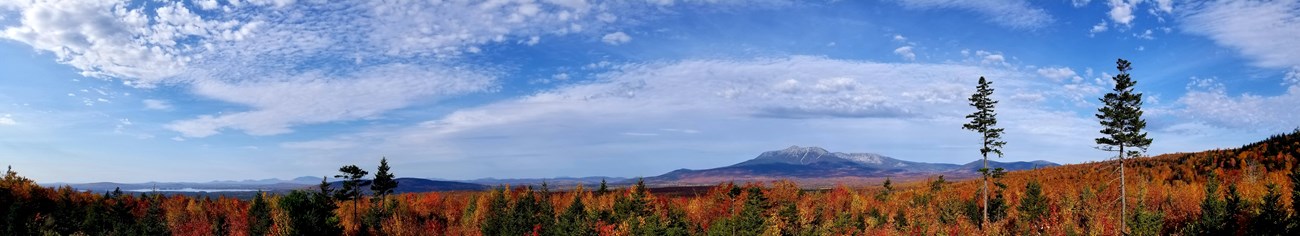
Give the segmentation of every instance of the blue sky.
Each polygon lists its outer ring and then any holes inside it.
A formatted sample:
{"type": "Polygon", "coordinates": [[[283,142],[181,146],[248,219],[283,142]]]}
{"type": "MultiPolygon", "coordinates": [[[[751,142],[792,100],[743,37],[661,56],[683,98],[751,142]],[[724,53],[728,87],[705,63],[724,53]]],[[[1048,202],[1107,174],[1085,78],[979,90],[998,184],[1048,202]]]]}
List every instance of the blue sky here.
{"type": "Polygon", "coordinates": [[[709,168],[731,164],[792,145],[819,146],[839,152],[871,152],[914,161],[964,163],[978,159],[978,135],[960,128],[970,110],[965,102],[980,75],[993,80],[1001,125],[1007,129],[1004,161],[1037,160],[1071,163],[1103,160],[1112,154],[1093,149],[1099,126],[1093,116],[1119,57],[1132,61],[1139,91],[1145,93],[1152,154],[1234,147],[1300,126],[1300,1],[1033,1],[999,0],[795,1],[663,0],[610,2],[578,0],[424,1],[200,0],[190,1],[0,0],[0,161],[41,182],[146,181],[196,181],[330,175],[341,165],[356,164],[370,168],[386,155],[400,176],[453,179],[576,176],[652,176],[680,168],[709,168]]]}

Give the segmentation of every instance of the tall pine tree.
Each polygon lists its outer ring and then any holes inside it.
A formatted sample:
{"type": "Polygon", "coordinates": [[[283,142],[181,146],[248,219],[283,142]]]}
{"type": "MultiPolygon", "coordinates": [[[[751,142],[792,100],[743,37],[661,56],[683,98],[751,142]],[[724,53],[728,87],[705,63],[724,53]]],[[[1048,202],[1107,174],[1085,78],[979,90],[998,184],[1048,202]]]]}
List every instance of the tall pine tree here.
{"type": "Polygon", "coordinates": [[[342,174],[334,176],[343,180],[341,189],[335,191],[335,197],[338,200],[349,201],[353,201],[353,219],[358,219],[357,212],[357,201],[362,197],[361,186],[363,179],[369,172],[365,171],[354,165],[348,165],[340,168],[339,170],[342,174]]]}
{"type": "Polygon", "coordinates": [[[988,224],[988,203],[989,181],[990,173],[988,167],[988,153],[996,154],[999,158],[1003,155],[1001,148],[1007,143],[1000,138],[1004,130],[1001,128],[996,128],[997,122],[994,108],[997,102],[991,98],[994,89],[991,86],[991,82],[980,76],[976,90],[969,99],[971,106],[978,110],[971,114],[965,117],[972,120],[968,123],[963,125],[963,129],[971,130],[980,133],[983,141],[980,151],[983,158],[983,166],[980,170],[983,174],[983,187],[982,191],[983,199],[983,224],[988,224]]]}
{"type": "Polygon", "coordinates": [[[1135,156],[1140,153],[1132,148],[1145,151],[1152,141],[1143,130],[1147,124],[1142,117],[1142,93],[1134,93],[1134,87],[1137,83],[1130,76],[1128,72],[1131,68],[1131,63],[1123,59],[1117,59],[1117,68],[1120,73],[1113,77],[1114,85],[1113,91],[1104,95],[1100,100],[1104,104],[1095,116],[1099,119],[1103,128],[1100,132],[1104,136],[1094,140],[1100,145],[1099,149],[1107,151],[1117,151],[1120,160],[1121,214],[1121,222],[1125,217],[1127,212],[1125,175],[1124,171],[1126,157],[1135,156]]]}

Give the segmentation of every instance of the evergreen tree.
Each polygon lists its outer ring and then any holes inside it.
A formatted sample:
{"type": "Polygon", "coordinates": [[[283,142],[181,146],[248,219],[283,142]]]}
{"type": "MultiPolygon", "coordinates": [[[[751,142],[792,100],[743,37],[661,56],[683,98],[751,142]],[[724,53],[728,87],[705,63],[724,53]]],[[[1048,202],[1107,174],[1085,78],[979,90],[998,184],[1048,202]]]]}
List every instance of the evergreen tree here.
{"type": "Polygon", "coordinates": [[[648,212],[647,206],[648,202],[646,190],[643,179],[639,179],[636,185],[633,186],[630,193],[626,196],[620,195],[615,198],[614,209],[614,220],[623,221],[623,220],[634,219],[641,216],[645,216],[648,212]]]}
{"type": "Polygon", "coordinates": [[[391,194],[398,185],[393,174],[389,172],[390,168],[386,160],[385,156],[381,161],[370,187],[372,194],[383,202],[383,201],[387,195],[391,194]]]}
{"type": "Polygon", "coordinates": [[[480,225],[480,229],[483,235],[522,235],[523,231],[515,224],[511,213],[513,212],[510,208],[510,202],[506,197],[508,189],[504,186],[499,186],[492,194],[492,199],[490,200],[484,222],[480,225]]]}
{"type": "Polygon", "coordinates": [[[1261,200],[1260,211],[1259,215],[1252,220],[1248,235],[1288,235],[1287,224],[1287,213],[1281,202],[1281,194],[1277,185],[1272,182],[1267,185],[1267,191],[1261,200]]]}
{"type": "Polygon", "coordinates": [[[581,199],[581,191],[579,191],[574,196],[573,201],[565,211],[559,218],[556,226],[556,230],[553,231],[554,235],[567,236],[578,236],[595,235],[596,233],[592,227],[588,225],[586,208],[581,199]]]}
{"type": "Polygon", "coordinates": [[[1224,232],[1231,234],[1236,234],[1241,228],[1241,221],[1244,216],[1245,202],[1243,202],[1235,182],[1229,184],[1224,198],[1225,212],[1224,232]]]}
{"type": "Polygon", "coordinates": [[[767,208],[767,201],[760,188],[756,187],[750,187],[747,192],[744,204],[739,215],[737,217],[737,225],[740,230],[738,235],[758,235],[762,233],[765,228],[764,222],[765,222],[764,212],[767,208]]]}
{"type": "Polygon", "coordinates": [[[148,206],[144,216],[140,220],[136,222],[136,231],[132,234],[141,235],[165,235],[170,233],[165,218],[165,214],[161,206],[163,200],[161,194],[149,195],[142,194],[142,199],[146,199],[149,205],[148,206]]]}
{"type": "MultiPolygon", "coordinates": [[[[1288,227],[1290,232],[1300,232],[1300,165],[1295,165],[1288,176],[1291,184],[1291,215],[1288,219],[1288,227]]],[[[1298,128],[1296,133],[1300,133],[1300,128],[1298,128]]]]}
{"type": "Polygon", "coordinates": [[[1199,219],[1195,223],[1192,234],[1201,235],[1225,235],[1229,233],[1225,231],[1225,223],[1228,218],[1225,202],[1218,197],[1219,180],[1212,173],[1210,177],[1206,182],[1206,193],[1201,205],[1201,213],[1199,219]]]}
{"type": "Polygon", "coordinates": [[[596,195],[598,196],[602,196],[608,193],[609,192],[608,189],[606,181],[603,177],[601,181],[601,182],[598,189],[597,188],[596,195]]]}
{"type": "MultiPolygon", "coordinates": [[[[990,175],[988,167],[988,153],[996,154],[999,158],[1003,155],[1001,148],[1007,143],[1001,140],[1001,136],[1005,130],[1001,128],[996,128],[997,124],[996,114],[994,108],[998,101],[992,99],[991,97],[994,90],[991,86],[991,83],[981,76],[976,87],[976,92],[972,94],[969,99],[971,106],[978,110],[971,114],[965,117],[972,120],[968,123],[963,125],[963,129],[971,130],[980,133],[982,138],[982,145],[980,151],[983,162],[983,166],[980,170],[983,175],[983,206],[985,206],[983,213],[983,219],[988,219],[988,201],[989,179],[990,175]]],[[[984,224],[989,223],[985,220],[984,224]]]]}
{"type": "Polygon", "coordinates": [[[1103,128],[1100,132],[1104,136],[1095,140],[1097,144],[1102,145],[1098,148],[1107,151],[1117,151],[1120,160],[1121,214],[1121,220],[1126,217],[1127,206],[1126,201],[1125,162],[1128,157],[1136,156],[1141,153],[1130,148],[1135,148],[1145,151],[1153,140],[1147,137],[1147,133],[1142,131],[1147,124],[1142,117],[1142,93],[1135,93],[1134,88],[1136,81],[1132,80],[1128,72],[1131,68],[1131,63],[1123,59],[1117,59],[1118,74],[1112,78],[1115,84],[1112,92],[1106,94],[1100,100],[1104,104],[1095,116],[1099,119],[1103,128]]]}
{"type": "MultiPolygon", "coordinates": [[[[352,201],[353,205],[352,211],[353,219],[357,219],[357,201],[362,198],[361,186],[364,178],[369,172],[365,171],[354,165],[348,165],[340,168],[339,171],[343,174],[336,175],[335,178],[344,179],[341,186],[341,189],[335,191],[335,199],[342,201],[352,201]]],[[[364,223],[360,227],[365,228],[364,223]]]]}
{"type": "Polygon", "coordinates": [[[269,205],[264,198],[264,193],[259,191],[253,199],[248,212],[249,235],[259,236],[269,234],[271,225],[272,225],[271,210],[269,205]]]}
{"type": "Polygon", "coordinates": [[[886,201],[890,195],[894,192],[894,187],[893,187],[891,178],[887,177],[882,184],[882,190],[875,196],[877,200],[882,201],[886,201]]]}
{"type": "Polygon", "coordinates": [[[1163,226],[1163,213],[1146,209],[1145,205],[1140,202],[1138,206],[1128,223],[1129,234],[1137,236],[1153,236],[1162,235],[1161,230],[1163,226]]]}
{"type": "Polygon", "coordinates": [[[278,204],[281,209],[289,216],[289,221],[287,227],[288,235],[342,235],[342,230],[339,225],[339,218],[335,216],[334,211],[337,207],[327,194],[316,192],[310,192],[302,190],[295,190],[280,198],[278,204]]]}
{"type": "MultiPolygon", "coordinates": [[[[1025,195],[1021,198],[1020,205],[1016,208],[1020,213],[1021,219],[1032,225],[1037,226],[1047,216],[1049,205],[1047,197],[1043,195],[1041,184],[1036,180],[1032,180],[1025,185],[1026,190],[1025,195]]],[[[1034,230],[1041,230],[1037,233],[1041,233],[1042,228],[1038,228],[1034,230]]]]}

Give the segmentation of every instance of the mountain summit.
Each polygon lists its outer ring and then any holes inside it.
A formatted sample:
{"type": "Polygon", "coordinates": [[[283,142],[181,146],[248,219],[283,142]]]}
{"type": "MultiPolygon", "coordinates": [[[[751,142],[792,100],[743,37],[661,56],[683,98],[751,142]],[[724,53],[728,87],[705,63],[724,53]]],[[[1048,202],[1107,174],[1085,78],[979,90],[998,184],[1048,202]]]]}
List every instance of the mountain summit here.
{"type": "MultiPolygon", "coordinates": [[[[658,176],[647,178],[648,181],[663,184],[710,184],[722,181],[761,181],[781,179],[788,179],[801,182],[837,179],[845,180],[855,178],[914,177],[920,176],[943,175],[953,178],[974,177],[982,166],[982,161],[977,161],[961,165],[957,164],[917,162],[902,160],[874,153],[854,153],[832,152],[819,147],[808,147],[793,146],[780,150],[763,152],[758,157],[728,166],[701,170],[680,169],[658,176]]],[[[1003,168],[1009,171],[1055,166],[1059,164],[1040,160],[1029,162],[988,162],[991,168],[1003,168]]]]}

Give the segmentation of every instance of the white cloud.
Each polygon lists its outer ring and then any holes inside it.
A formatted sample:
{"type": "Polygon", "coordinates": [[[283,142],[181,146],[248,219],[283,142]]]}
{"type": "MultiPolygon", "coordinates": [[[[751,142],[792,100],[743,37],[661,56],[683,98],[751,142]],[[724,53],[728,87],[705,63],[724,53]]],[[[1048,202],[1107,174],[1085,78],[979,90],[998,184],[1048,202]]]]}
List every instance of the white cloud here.
{"type": "Polygon", "coordinates": [[[896,42],[906,42],[907,40],[907,38],[901,35],[897,35],[897,34],[893,36],[893,40],[896,42]]]}
{"type": "Polygon", "coordinates": [[[1042,76],[1053,80],[1057,82],[1063,82],[1067,80],[1065,79],[1070,79],[1070,82],[1077,83],[1081,82],[1082,78],[1074,71],[1070,68],[1066,67],[1046,67],[1037,69],[1037,73],[1042,76]]]}
{"type": "Polygon", "coordinates": [[[6,114],[2,116],[0,116],[0,125],[14,125],[18,124],[11,116],[10,114],[6,114]]]}
{"type": "Polygon", "coordinates": [[[1089,2],[1090,4],[1091,0],[1072,0],[1071,2],[1072,6],[1077,7],[1075,8],[1086,6],[1089,2]]]}
{"type": "Polygon", "coordinates": [[[281,143],[283,144],[279,145],[283,148],[292,149],[303,149],[326,150],[335,150],[352,148],[357,146],[358,144],[350,141],[336,140],[318,140],[316,141],[290,142],[281,143]]]}
{"type": "Polygon", "coordinates": [[[1107,22],[1103,21],[1095,25],[1089,30],[1090,36],[1099,33],[1104,32],[1108,30],[1108,27],[1107,22]]]}
{"type": "Polygon", "coordinates": [[[1111,20],[1119,25],[1129,25],[1135,18],[1133,12],[1139,0],[1110,0],[1108,3],[1111,8],[1108,13],[1111,20]]]}
{"type": "Polygon", "coordinates": [[[1238,50],[1242,54],[1254,61],[1257,66],[1278,68],[1288,68],[1300,65],[1300,40],[1296,40],[1300,32],[1300,1],[1289,0],[1285,1],[1223,1],[1208,3],[1196,9],[1191,9],[1182,22],[1187,31],[1207,36],[1218,44],[1238,50]]]}
{"type": "Polygon", "coordinates": [[[1009,66],[1009,63],[1007,63],[1005,57],[1002,53],[998,52],[990,52],[982,50],[978,50],[974,53],[978,58],[982,64],[988,65],[992,65],[1009,66]]]}
{"type": "Polygon", "coordinates": [[[610,33],[605,35],[601,38],[602,42],[612,45],[617,45],[626,43],[631,41],[632,39],[630,36],[623,32],[616,32],[610,33]]]}
{"type": "Polygon", "coordinates": [[[1155,8],[1166,13],[1172,13],[1174,9],[1173,0],[1155,0],[1157,7],[1155,8]]]}
{"type": "Polygon", "coordinates": [[[1229,95],[1221,84],[1210,81],[1195,81],[1189,85],[1189,90],[1185,96],[1178,99],[1178,103],[1184,106],[1180,114],[1195,120],[1222,127],[1237,129],[1250,129],[1274,132],[1289,130],[1300,126],[1300,120],[1295,119],[1295,114],[1300,114],[1300,85],[1290,85],[1284,94],[1273,96],[1264,96],[1249,94],[1229,95]]]}
{"type": "Polygon", "coordinates": [[[897,48],[893,51],[894,53],[909,61],[914,61],[916,58],[916,54],[912,51],[912,47],[910,46],[905,46],[897,48]]]}
{"type": "MultiPolygon", "coordinates": [[[[223,129],[233,129],[260,135],[291,132],[291,126],[372,118],[419,101],[436,100],[454,94],[488,90],[495,85],[490,69],[472,73],[453,60],[462,54],[482,52],[484,45],[512,42],[536,44],[543,35],[594,35],[612,30],[614,22],[630,22],[671,11],[665,8],[647,8],[646,2],[589,2],[580,0],[526,1],[328,1],[299,4],[295,0],[199,1],[136,4],[121,0],[34,1],[0,3],[0,15],[20,16],[19,20],[6,22],[0,37],[27,44],[39,52],[54,54],[60,63],[70,65],[85,75],[118,80],[135,87],[176,86],[218,101],[247,106],[249,111],[227,111],[174,122],[166,126],[190,138],[216,134],[223,129]],[[378,72],[390,73],[399,78],[386,83],[381,77],[378,72]],[[341,93],[361,98],[341,98],[341,93]],[[286,96],[271,100],[270,95],[286,96]]],[[[729,7],[769,7],[790,4],[782,1],[681,1],[684,7],[716,6],[729,7]]],[[[627,43],[632,37],[620,32],[604,37],[604,42],[616,44],[627,43]]],[[[86,105],[94,105],[93,98],[86,98],[86,105]]]]}
{"type": "Polygon", "coordinates": [[[1144,32],[1140,34],[1134,33],[1134,37],[1136,37],[1142,39],[1150,40],[1154,40],[1155,38],[1153,35],[1153,31],[1149,29],[1147,30],[1144,31],[1144,32]]]}
{"type": "Polygon", "coordinates": [[[163,100],[149,99],[143,99],[142,102],[146,109],[153,110],[169,110],[172,108],[171,104],[167,101],[163,100]]]}
{"type": "Polygon", "coordinates": [[[196,2],[200,7],[201,9],[206,10],[214,10],[218,8],[220,3],[216,0],[197,0],[196,2]]]}
{"type": "Polygon", "coordinates": [[[1055,20],[1044,9],[1030,5],[1030,1],[1018,0],[997,0],[975,1],[931,0],[897,0],[903,7],[918,9],[960,9],[975,12],[982,15],[992,22],[1006,27],[1020,29],[1031,29],[1040,28],[1048,25],[1055,20]]]}
{"type": "Polygon", "coordinates": [[[204,137],[219,133],[221,129],[230,128],[240,130],[253,135],[272,135],[290,132],[289,126],[304,124],[315,124],[343,120],[374,118],[387,111],[404,107],[418,99],[443,98],[448,96],[483,90],[493,83],[493,78],[463,69],[417,67],[408,65],[391,65],[344,76],[345,80],[332,80],[318,72],[303,73],[274,80],[230,83],[220,82],[197,83],[194,91],[200,95],[245,105],[254,109],[246,112],[228,112],[219,116],[203,115],[194,119],[179,121],[166,125],[167,128],[181,133],[187,137],[204,137]]]}

